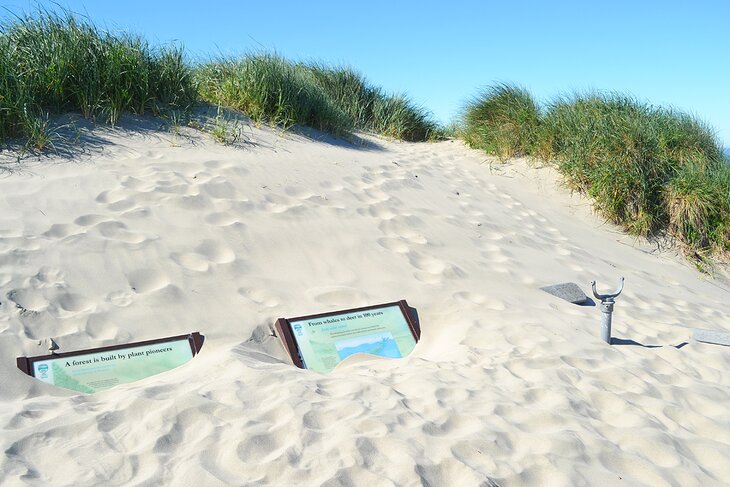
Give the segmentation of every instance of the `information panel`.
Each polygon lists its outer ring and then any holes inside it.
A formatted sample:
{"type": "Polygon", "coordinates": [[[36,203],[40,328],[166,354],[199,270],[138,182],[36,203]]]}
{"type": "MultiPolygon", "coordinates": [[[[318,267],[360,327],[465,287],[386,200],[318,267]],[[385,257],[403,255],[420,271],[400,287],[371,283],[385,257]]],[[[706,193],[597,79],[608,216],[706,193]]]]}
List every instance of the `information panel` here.
{"type": "Polygon", "coordinates": [[[18,358],[18,368],[44,382],[80,392],[91,393],[107,389],[116,385],[136,381],[172,369],[189,361],[197,352],[202,342],[202,337],[196,332],[191,334],[130,344],[29,358],[25,357],[18,358]]]}
{"type": "Polygon", "coordinates": [[[413,350],[420,335],[420,331],[416,322],[411,315],[412,311],[404,301],[380,305],[289,319],[281,319],[276,322],[276,329],[296,366],[322,372],[328,372],[344,359],[355,353],[365,353],[393,358],[405,357],[413,350]]]}

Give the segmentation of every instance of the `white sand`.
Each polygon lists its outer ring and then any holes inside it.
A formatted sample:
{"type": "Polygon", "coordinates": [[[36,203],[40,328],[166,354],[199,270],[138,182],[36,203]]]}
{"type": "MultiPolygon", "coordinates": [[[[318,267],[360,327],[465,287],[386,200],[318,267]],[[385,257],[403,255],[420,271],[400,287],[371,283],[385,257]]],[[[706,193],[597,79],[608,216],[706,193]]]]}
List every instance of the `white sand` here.
{"type": "Polygon", "coordinates": [[[458,142],[415,144],[375,141],[376,147],[353,147],[254,129],[247,147],[223,147],[198,134],[193,141],[164,134],[111,133],[101,151],[72,161],[26,163],[0,178],[0,411],[1,485],[162,485],[183,486],[240,485],[477,486],[494,482],[502,486],[721,485],[730,478],[730,348],[694,342],[689,327],[730,330],[729,287],[703,276],[677,256],[626,237],[591,214],[589,203],[561,188],[553,170],[531,168],[519,160],[503,167],[458,142]],[[327,375],[293,368],[268,328],[278,318],[398,300],[405,299],[419,311],[423,336],[412,355],[402,360],[354,357],[327,375]],[[37,340],[53,336],[64,351],[197,331],[207,337],[201,354],[176,370],[89,396],[43,384],[15,369],[15,356],[41,354],[37,340]],[[603,291],[613,290],[622,274],[627,285],[615,308],[614,337],[647,345],[607,345],[599,340],[599,308],[574,306],[538,290],[543,285],[574,280],[585,290],[594,277],[603,291]]]}

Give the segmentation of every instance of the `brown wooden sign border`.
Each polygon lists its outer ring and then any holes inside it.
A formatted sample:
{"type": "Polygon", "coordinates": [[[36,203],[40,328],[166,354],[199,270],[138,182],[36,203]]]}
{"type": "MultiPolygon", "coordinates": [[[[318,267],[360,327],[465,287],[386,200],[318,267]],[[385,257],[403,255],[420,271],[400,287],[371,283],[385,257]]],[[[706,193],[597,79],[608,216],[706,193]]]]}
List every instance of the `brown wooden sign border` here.
{"type": "Polygon", "coordinates": [[[388,307],[398,306],[402,313],[416,342],[420,340],[421,331],[416,309],[409,306],[405,300],[361,307],[334,311],[291,318],[278,318],[274,326],[276,333],[295,366],[304,369],[305,367],[302,361],[300,351],[293,334],[291,322],[320,318],[324,318],[356,312],[366,311],[388,307]]]}
{"type": "Polygon", "coordinates": [[[137,342],[94,348],[67,352],[55,353],[41,356],[25,357],[18,357],[16,360],[17,366],[20,370],[29,375],[35,377],[33,371],[34,370],[33,363],[44,360],[55,359],[108,351],[117,350],[134,347],[188,339],[193,357],[200,351],[205,338],[198,332],[192,332],[192,333],[168,337],[137,342]]]}

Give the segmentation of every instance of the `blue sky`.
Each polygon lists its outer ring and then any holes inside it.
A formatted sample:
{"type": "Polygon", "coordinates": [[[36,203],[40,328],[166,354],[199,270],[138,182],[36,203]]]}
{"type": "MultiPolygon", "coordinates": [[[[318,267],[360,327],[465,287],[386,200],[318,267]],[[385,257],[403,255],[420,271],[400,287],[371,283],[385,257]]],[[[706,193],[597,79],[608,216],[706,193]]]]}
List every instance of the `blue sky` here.
{"type": "MultiPolygon", "coordinates": [[[[690,112],[712,125],[726,148],[730,143],[730,0],[694,1],[502,1],[400,2],[396,0],[359,2],[333,1],[241,1],[237,2],[128,0],[123,2],[58,0],[58,4],[88,15],[97,23],[112,29],[132,30],[156,42],[182,41],[194,58],[204,58],[213,54],[239,54],[249,50],[268,49],[294,59],[313,59],[355,67],[373,82],[391,91],[406,91],[413,100],[429,108],[444,123],[456,115],[466,100],[484,86],[496,81],[516,82],[531,90],[539,100],[547,101],[555,95],[589,89],[614,90],[632,94],[640,99],[690,112]]],[[[2,5],[14,12],[32,10],[38,3],[20,0],[5,0],[2,5]]]]}

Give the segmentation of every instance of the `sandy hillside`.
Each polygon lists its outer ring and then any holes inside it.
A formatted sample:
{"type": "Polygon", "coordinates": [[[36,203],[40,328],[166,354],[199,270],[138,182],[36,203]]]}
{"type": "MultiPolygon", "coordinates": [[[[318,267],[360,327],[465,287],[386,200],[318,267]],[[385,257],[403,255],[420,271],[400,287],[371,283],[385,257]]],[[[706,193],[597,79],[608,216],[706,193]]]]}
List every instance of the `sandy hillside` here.
{"type": "Polygon", "coordinates": [[[366,145],[251,129],[247,144],[224,147],[199,134],[187,138],[152,132],[104,131],[90,153],[68,160],[27,162],[0,176],[0,436],[2,485],[134,486],[293,485],[440,486],[723,485],[730,473],[730,348],[694,342],[689,327],[730,331],[729,287],[703,276],[672,253],[633,241],[591,214],[588,202],[561,189],[552,170],[531,168],[519,160],[504,167],[454,141],[414,144],[372,140],[366,145]],[[269,330],[275,319],[391,301],[406,299],[419,313],[423,338],[409,358],[399,360],[353,357],[327,375],[293,368],[269,330]],[[180,334],[198,330],[207,338],[200,356],[173,371],[92,395],[78,394],[41,383],[15,369],[15,356],[42,354],[37,341],[52,336],[65,351],[180,334]],[[614,334],[623,344],[610,347],[599,340],[599,308],[569,304],[541,291],[539,286],[574,280],[586,291],[593,278],[603,291],[613,290],[622,274],[627,285],[615,308],[614,334]]]}

